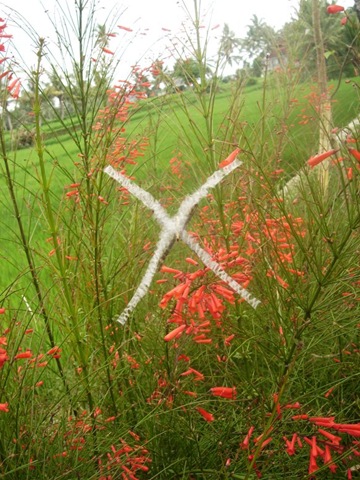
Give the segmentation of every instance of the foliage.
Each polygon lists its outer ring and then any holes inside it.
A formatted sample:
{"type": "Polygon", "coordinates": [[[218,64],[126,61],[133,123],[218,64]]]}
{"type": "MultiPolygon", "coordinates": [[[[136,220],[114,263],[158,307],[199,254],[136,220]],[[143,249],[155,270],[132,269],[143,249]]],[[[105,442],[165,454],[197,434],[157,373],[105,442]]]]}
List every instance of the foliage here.
{"type": "MultiPolygon", "coordinates": [[[[360,87],[356,78],[333,89],[334,124],[326,132],[333,148],[318,152],[317,133],[323,128],[320,107],[324,103],[317,84],[301,82],[302,65],[266,70],[262,80],[245,89],[243,76],[224,85],[219,80],[220,59],[209,72],[197,1],[189,23],[198,27],[189,34],[193,51],[177,64],[192,88],[152,98],[162,81],[169,88],[175,84],[159,59],[146,68],[135,66],[128,79],[111,84],[113,54],[106,42],[108,29],[97,24],[93,2],[79,0],[71,18],[78,18],[76,46],[69,41],[69,29],[57,30],[61,48],[66,50],[71,63],[51,66],[58,92],[63,92],[64,114],[52,102],[53,94],[43,79],[47,46],[41,39],[37,45],[36,65],[29,73],[28,106],[35,147],[17,152],[2,122],[0,128],[2,240],[2,289],[0,295],[0,472],[4,479],[87,479],[110,480],[215,478],[219,479],[290,478],[351,478],[358,466],[360,425],[358,404],[359,376],[359,344],[360,150],[358,121],[348,123],[352,112],[358,113],[360,87]],[[152,212],[134,197],[128,182],[119,187],[104,171],[109,165],[140,186],[147,203],[157,199],[152,212]],[[257,308],[240,297],[220,270],[261,301],[257,308]],[[210,175],[232,165],[218,177],[223,181],[210,191],[200,190],[210,175]],[[190,206],[188,194],[198,190],[198,206],[180,218],[175,213],[190,206]],[[317,174],[327,164],[330,186],[325,192],[317,174]],[[163,262],[153,279],[144,275],[149,263],[163,262]],[[187,248],[178,238],[200,245],[205,257],[187,248]],[[131,315],[125,325],[115,321],[123,310],[131,315]],[[136,308],[129,308],[129,301],[141,285],[136,308]],[[51,110],[57,121],[48,122],[47,109],[51,110]]],[[[1,53],[3,103],[21,100],[20,85],[12,59],[1,53]]],[[[128,35],[130,27],[117,27],[128,35]]],[[[9,39],[2,36],[5,51],[9,39]]],[[[0,32],[9,31],[2,22],[0,32]]]]}
{"type": "MultiPolygon", "coordinates": [[[[313,31],[312,5],[310,0],[300,0],[299,7],[296,19],[285,25],[282,34],[285,40],[289,53],[294,60],[304,59],[300,63],[305,70],[303,74],[305,79],[314,74],[316,62],[316,52],[313,31]]],[[[353,43],[348,41],[346,31],[349,27],[345,28],[339,18],[328,15],[326,9],[328,2],[321,0],[319,4],[320,20],[323,40],[325,48],[327,63],[328,78],[337,78],[341,72],[349,76],[354,74],[349,56],[349,46],[353,43]]]]}
{"type": "Polygon", "coordinates": [[[176,62],[174,66],[172,75],[176,78],[181,79],[184,83],[184,84],[188,86],[193,84],[200,76],[200,69],[197,61],[193,58],[189,58],[183,59],[179,58],[176,62]]]}
{"type": "Polygon", "coordinates": [[[244,52],[252,59],[260,56],[263,58],[272,50],[274,46],[277,42],[277,35],[274,29],[268,25],[261,19],[260,19],[255,15],[251,18],[251,23],[248,27],[247,36],[243,40],[241,45],[244,52]]]}
{"type": "Polygon", "coordinates": [[[225,62],[232,66],[233,62],[238,63],[241,59],[239,50],[241,45],[240,39],[236,38],[234,32],[230,30],[229,25],[225,24],[223,29],[222,36],[220,40],[219,53],[220,57],[224,57],[225,62]]]}

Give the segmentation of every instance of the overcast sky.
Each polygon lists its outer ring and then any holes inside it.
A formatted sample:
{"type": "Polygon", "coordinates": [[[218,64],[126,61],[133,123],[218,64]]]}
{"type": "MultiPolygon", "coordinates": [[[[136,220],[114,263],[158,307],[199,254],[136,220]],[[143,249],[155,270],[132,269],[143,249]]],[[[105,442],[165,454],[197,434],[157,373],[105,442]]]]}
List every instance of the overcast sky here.
{"type": "MultiPolygon", "coordinates": [[[[164,44],[161,38],[165,37],[169,40],[180,33],[182,24],[186,19],[184,4],[192,12],[193,0],[121,0],[117,2],[113,0],[97,0],[97,23],[111,23],[110,19],[115,16],[118,18],[117,24],[133,29],[133,33],[121,30],[116,27],[112,30],[118,34],[117,38],[111,38],[109,48],[122,55],[122,72],[126,72],[130,65],[138,62],[143,56],[143,63],[149,58],[157,56],[157,52],[165,53],[164,44]]],[[[224,23],[228,24],[238,37],[244,37],[246,33],[246,28],[254,14],[263,19],[270,25],[278,29],[295,15],[299,0],[198,0],[203,14],[204,25],[211,28],[219,24],[220,28],[209,30],[214,42],[220,37],[224,23]]],[[[50,45],[54,35],[54,30],[49,19],[60,19],[56,6],[58,2],[66,11],[66,3],[73,6],[75,0],[47,0],[43,2],[39,0],[6,0],[0,6],[1,16],[8,19],[8,23],[14,36],[14,42],[19,52],[28,64],[34,64],[36,60],[34,53],[35,48],[34,41],[30,40],[25,33],[12,25],[15,15],[11,14],[10,19],[6,5],[17,11],[26,19],[36,32],[36,35],[46,38],[50,45]]],[[[348,7],[353,4],[353,0],[338,1],[343,6],[348,7]]],[[[89,4],[93,0],[86,0],[89,4]]]]}

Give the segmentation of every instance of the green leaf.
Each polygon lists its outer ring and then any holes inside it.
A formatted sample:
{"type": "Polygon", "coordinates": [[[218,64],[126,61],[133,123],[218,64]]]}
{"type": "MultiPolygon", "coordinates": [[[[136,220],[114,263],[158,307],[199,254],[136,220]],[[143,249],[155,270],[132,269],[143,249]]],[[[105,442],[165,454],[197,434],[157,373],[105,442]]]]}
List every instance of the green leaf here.
{"type": "Polygon", "coordinates": [[[327,59],[336,52],[332,51],[328,51],[324,53],[325,59],[327,59]]]}

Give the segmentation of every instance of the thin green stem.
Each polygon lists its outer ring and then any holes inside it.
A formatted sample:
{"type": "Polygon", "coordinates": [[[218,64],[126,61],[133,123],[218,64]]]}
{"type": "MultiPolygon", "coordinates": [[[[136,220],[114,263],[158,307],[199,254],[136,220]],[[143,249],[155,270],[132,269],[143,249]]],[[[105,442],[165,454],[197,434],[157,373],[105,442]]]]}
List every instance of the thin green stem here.
{"type": "Polygon", "coordinates": [[[39,49],[37,54],[38,58],[37,67],[34,73],[34,80],[35,92],[33,109],[35,122],[35,146],[39,162],[40,170],[40,183],[42,188],[44,209],[54,247],[58,270],[57,270],[63,290],[64,299],[67,310],[72,323],[78,354],[84,374],[83,376],[85,383],[86,393],[90,410],[94,411],[94,403],[89,382],[87,361],[85,355],[78,324],[78,316],[73,302],[71,290],[68,282],[66,269],[63,258],[60,246],[58,242],[59,230],[54,214],[50,194],[50,181],[47,174],[46,169],[41,127],[40,77],[41,65],[44,44],[44,40],[40,39],[39,49]]]}

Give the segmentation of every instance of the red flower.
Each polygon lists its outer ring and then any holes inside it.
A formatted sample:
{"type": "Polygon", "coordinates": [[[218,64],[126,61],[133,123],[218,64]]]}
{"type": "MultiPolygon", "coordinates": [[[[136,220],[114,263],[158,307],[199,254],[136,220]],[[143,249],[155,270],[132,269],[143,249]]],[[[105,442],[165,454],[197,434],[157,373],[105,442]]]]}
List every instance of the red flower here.
{"type": "Polygon", "coordinates": [[[2,368],[4,364],[9,358],[6,351],[2,348],[0,348],[0,368],[2,368]]]}
{"type": "Polygon", "coordinates": [[[215,396],[218,396],[224,398],[231,399],[235,399],[236,397],[236,388],[234,387],[214,387],[210,389],[211,393],[215,396]]]}
{"type": "Polygon", "coordinates": [[[310,417],[309,420],[312,424],[313,423],[318,426],[322,426],[324,427],[331,428],[333,427],[335,423],[334,422],[335,417],[310,417]]]}
{"type": "Polygon", "coordinates": [[[330,14],[335,14],[344,11],[344,7],[339,5],[331,5],[327,7],[327,13],[330,14]]]}
{"type": "Polygon", "coordinates": [[[309,471],[308,469],[309,475],[310,475],[319,469],[318,468],[316,461],[316,458],[318,455],[316,443],[316,437],[312,437],[311,446],[310,456],[309,467],[309,471]]]}
{"type": "Polygon", "coordinates": [[[47,353],[47,355],[52,355],[57,354],[61,352],[61,350],[58,346],[54,346],[54,347],[50,349],[47,353]]]}
{"type": "Polygon", "coordinates": [[[102,50],[104,51],[102,52],[109,54],[114,55],[114,52],[104,47],[102,50]]]}
{"type": "Polygon", "coordinates": [[[238,148],[232,152],[229,156],[218,165],[219,168],[224,168],[224,167],[229,165],[230,164],[234,161],[241,150],[238,148]]]}
{"type": "Polygon", "coordinates": [[[197,410],[207,422],[211,422],[215,420],[214,416],[210,413],[203,409],[199,407],[197,407],[197,410]]]}
{"type": "Polygon", "coordinates": [[[244,440],[240,445],[240,448],[243,449],[247,449],[249,447],[249,443],[250,439],[255,427],[253,426],[251,426],[244,440]]]}
{"type": "Polygon", "coordinates": [[[294,433],[292,438],[290,442],[286,437],[283,437],[285,441],[286,445],[286,452],[291,456],[295,454],[295,443],[297,439],[297,435],[298,434],[294,433]]]}
{"type": "Polygon", "coordinates": [[[291,417],[293,421],[302,420],[306,420],[310,417],[306,414],[301,414],[299,415],[295,415],[291,417]]]}
{"type": "Polygon", "coordinates": [[[189,368],[189,369],[181,374],[179,375],[182,376],[187,376],[192,374],[195,375],[195,381],[203,381],[204,379],[204,375],[200,372],[192,368],[189,368]]]}
{"type": "Polygon", "coordinates": [[[340,432],[345,433],[346,433],[353,436],[360,437],[360,423],[356,424],[335,424],[331,427],[333,428],[340,432]]]}
{"type": "Polygon", "coordinates": [[[325,445],[325,450],[323,459],[324,463],[324,464],[328,464],[329,468],[333,474],[334,473],[335,473],[337,466],[333,463],[332,462],[332,458],[330,449],[329,445],[325,445]]]}
{"type": "Polygon", "coordinates": [[[20,87],[20,80],[18,79],[14,79],[7,87],[7,89],[11,96],[16,99],[19,97],[20,87]]]}
{"type": "Polygon", "coordinates": [[[298,402],[296,402],[292,404],[286,404],[284,407],[284,409],[296,409],[301,408],[301,404],[298,402]]]}
{"type": "Polygon", "coordinates": [[[318,431],[319,433],[329,439],[332,444],[335,445],[340,445],[341,439],[341,437],[336,436],[332,434],[331,433],[319,428],[318,431]]]}
{"type": "Polygon", "coordinates": [[[124,30],[128,32],[132,32],[133,30],[130,28],[120,25],[118,25],[118,28],[124,30]]]}
{"type": "Polygon", "coordinates": [[[226,338],[225,337],[224,343],[226,346],[230,346],[231,341],[235,338],[235,334],[233,334],[231,335],[226,338]]]}
{"type": "Polygon", "coordinates": [[[32,353],[30,350],[26,350],[25,352],[22,352],[16,355],[15,355],[14,359],[16,360],[20,359],[24,359],[31,358],[33,354],[32,353]]]}
{"type": "Polygon", "coordinates": [[[332,155],[333,155],[338,151],[340,151],[338,149],[334,149],[329,151],[328,151],[310,158],[307,162],[310,167],[312,168],[316,166],[316,165],[320,163],[324,160],[332,155]]]}
{"type": "Polygon", "coordinates": [[[360,162],[360,153],[359,151],[355,149],[349,148],[349,151],[352,156],[357,160],[360,162]]]}
{"type": "Polygon", "coordinates": [[[175,338],[178,338],[185,329],[187,327],[184,324],[176,328],[165,336],[164,339],[167,342],[175,338]]]}
{"type": "Polygon", "coordinates": [[[14,99],[18,99],[19,98],[21,83],[20,85],[20,80],[16,85],[15,87],[10,94],[11,94],[11,95],[14,99]]]}
{"type": "Polygon", "coordinates": [[[117,418],[115,416],[111,416],[111,417],[106,418],[104,421],[108,423],[113,421],[117,418]]]}
{"type": "Polygon", "coordinates": [[[0,411],[7,412],[9,411],[8,407],[8,403],[0,403],[0,411]]]}

